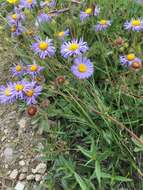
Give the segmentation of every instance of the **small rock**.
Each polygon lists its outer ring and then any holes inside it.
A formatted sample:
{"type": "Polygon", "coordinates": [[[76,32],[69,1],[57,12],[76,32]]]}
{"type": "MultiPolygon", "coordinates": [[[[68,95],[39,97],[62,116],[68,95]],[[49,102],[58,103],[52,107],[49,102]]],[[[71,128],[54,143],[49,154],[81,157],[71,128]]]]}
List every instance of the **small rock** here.
{"type": "Polygon", "coordinates": [[[38,144],[37,148],[41,150],[45,148],[44,147],[42,143],[38,143],[38,144]]]}
{"type": "Polygon", "coordinates": [[[13,149],[9,147],[7,147],[4,151],[4,156],[6,161],[8,162],[12,161],[13,157],[13,149]]]}
{"type": "Polygon", "coordinates": [[[10,179],[14,179],[13,180],[17,178],[18,174],[18,170],[16,169],[15,169],[10,173],[10,177],[9,175],[10,179]]]}
{"type": "Polygon", "coordinates": [[[25,164],[25,162],[26,161],[23,160],[19,161],[19,165],[22,166],[26,165],[25,164]]]}
{"type": "Polygon", "coordinates": [[[36,170],[34,169],[32,169],[32,173],[35,174],[36,172],[36,170]]]}
{"type": "Polygon", "coordinates": [[[28,175],[26,179],[29,181],[35,179],[35,176],[31,174],[32,175],[28,175]]]}
{"type": "Polygon", "coordinates": [[[20,159],[23,159],[25,157],[22,155],[21,154],[20,159]]]}
{"type": "Polygon", "coordinates": [[[6,136],[4,136],[1,138],[1,142],[4,142],[6,140],[6,136]]]}
{"type": "Polygon", "coordinates": [[[8,165],[8,164],[5,164],[4,166],[7,170],[9,166],[8,165]]]}
{"type": "Polygon", "coordinates": [[[22,173],[27,173],[28,172],[28,168],[27,167],[23,167],[22,169],[22,173]]]}
{"type": "Polygon", "coordinates": [[[35,176],[35,181],[37,182],[41,181],[42,177],[41,175],[37,174],[35,176]]]}
{"type": "Polygon", "coordinates": [[[21,181],[25,179],[26,177],[25,173],[21,173],[19,177],[20,182],[21,181]]]}
{"type": "Polygon", "coordinates": [[[15,187],[14,189],[17,190],[24,190],[25,186],[25,184],[20,182],[18,182],[15,187]]]}
{"type": "Polygon", "coordinates": [[[44,174],[46,171],[46,164],[44,163],[40,163],[40,165],[39,163],[35,169],[32,169],[32,173],[33,173],[36,174],[34,173],[44,174]]]}
{"type": "Polygon", "coordinates": [[[10,175],[11,171],[9,171],[8,170],[7,175],[10,175]]]}
{"type": "Polygon", "coordinates": [[[27,119],[23,118],[18,122],[20,128],[25,128],[26,126],[26,120],[27,119]]]}
{"type": "Polygon", "coordinates": [[[6,135],[8,134],[8,129],[4,129],[5,136],[6,135]]]}

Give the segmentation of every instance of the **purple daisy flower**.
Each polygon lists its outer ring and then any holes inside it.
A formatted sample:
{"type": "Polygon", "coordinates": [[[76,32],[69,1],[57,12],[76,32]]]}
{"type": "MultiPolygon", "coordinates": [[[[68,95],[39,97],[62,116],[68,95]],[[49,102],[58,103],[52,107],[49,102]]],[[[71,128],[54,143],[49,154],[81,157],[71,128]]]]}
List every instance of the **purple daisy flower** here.
{"type": "Polygon", "coordinates": [[[80,20],[83,21],[91,16],[98,16],[100,12],[100,9],[97,5],[93,8],[88,8],[84,10],[86,11],[80,11],[80,20]]]}
{"type": "Polygon", "coordinates": [[[18,22],[21,21],[25,20],[25,17],[21,10],[17,8],[15,8],[15,12],[11,13],[7,16],[7,18],[9,25],[17,25],[18,22]]]}
{"type": "Polygon", "coordinates": [[[141,19],[131,19],[131,21],[126,21],[124,25],[124,28],[129,31],[131,30],[134,31],[142,31],[143,29],[143,20],[141,19]]]}
{"type": "Polygon", "coordinates": [[[98,32],[99,31],[106,30],[111,24],[111,20],[101,20],[97,22],[99,23],[95,26],[95,30],[98,32]]]}
{"type": "Polygon", "coordinates": [[[81,39],[78,41],[77,39],[73,39],[73,40],[68,42],[64,42],[62,46],[61,47],[61,53],[64,58],[67,58],[71,56],[80,55],[83,53],[85,53],[88,49],[88,47],[87,42],[84,42],[83,39],[81,39]]]}
{"type": "Polygon", "coordinates": [[[125,66],[129,66],[134,62],[136,58],[135,54],[131,53],[130,54],[122,56],[120,56],[120,63],[125,66]]]}
{"type": "Polygon", "coordinates": [[[77,57],[79,58],[75,58],[74,63],[71,68],[71,71],[77,78],[82,79],[88,78],[93,74],[94,70],[93,62],[92,64],[91,62],[88,58],[84,57],[77,57]]]}
{"type": "Polygon", "coordinates": [[[47,57],[45,56],[51,57],[55,55],[55,50],[56,52],[54,45],[53,47],[53,43],[52,41],[54,40],[46,38],[46,40],[44,41],[39,38],[40,37],[35,37],[36,42],[32,44],[32,48],[35,53],[39,55],[41,59],[45,59],[47,57]]]}
{"type": "Polygon", "coordinates": [[[24,92],[26,92],[29,88],[29,83],[27,81],[23,80],[21,81],[15,82],[13,85],[13,87],[11,91],[12,91],[12,94],[14,94],[16,98],[17,100],[17,98],[22,99],[24,99],[24,92]]]}
{"type": "Polygon", "coordinates": [[[8,83],[6,86],[2,86],[4,85],[0,86],[0,103],[5,104],[9,103],[13,103],[16,99],[15,100],[15,95],[12,91],[13,87],[13,84],[12,83],[8,83]]]}
{"type": "Polygon", "coordinates": [[[57,37],[63,40],[65,40],[63,39],[67,36],[69,36],[69,29],[68,29],[64,31],[62,31],[57,33],[57,37]]]}
{"type": "Polygon", "coordinates": [[[11,25],[11,30],[12,36],[17,36],[21,35],[24,31],[25,30],[23,26],[22,26],[20,22],[16,23],[18,24],[11,25]]]}
{"type": "Polygon", "coordinates": [[[55,7],[56,5],[56,0],[48,0],[50,1],[44,0],[46,1],[42,1],[40,4],[41,8],[46,7],[44,6],[55,7]]]}
{"type": "Polygon", "coordinates": [[[42,70],[43,72],[44,67],[40,66],[36,64],[31,64],[33,65],[27,65],[27,73],[33,77],[37,76],[42,70]]]}
{"type": "Polygon", "coordinates": [[[45,13],[40,13],[37,18],[37,20],[39,23],[50,22],[52,18],[51,16],[45,13]]]}
{"type": "Polygon", "coordinates": [[[35,0],[20,0],[20,5],[21,7],[31,9],[35,7],[37,3],[37,1],[35,0]]]}
{"type": "Polygon", "coordinates": [[[11,69],[13,76],[13,77],[17,76],[15,77],[20,77],[25,73],[25,69],[24,69],[23,65],[18,64],[18,65],[13,66],[11,69]]]}
{"type": "Polygon", "coordinates": [[[28,105],[34,104],[38,103],[37,102],[36,98],[40,95],[42,90],[42,86],[36,84],[36,82],[31,82],[30,84],[29,82],[29,87],[28,88],[25,92],[24,100],[25,100],[28,105]]]}

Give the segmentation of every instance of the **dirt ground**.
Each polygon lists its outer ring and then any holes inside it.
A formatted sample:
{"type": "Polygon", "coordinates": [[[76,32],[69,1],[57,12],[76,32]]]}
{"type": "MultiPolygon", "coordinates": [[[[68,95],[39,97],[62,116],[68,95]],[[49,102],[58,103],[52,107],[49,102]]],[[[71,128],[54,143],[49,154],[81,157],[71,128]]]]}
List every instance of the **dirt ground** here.
{"type": "MultiPolygon", "coordinates": [[[[0,150],[0,190],[36,190],[40,183],[42,182],[43,178],[46,174],[46,164],[40,161],[41,153],[36,153],[34,149],[37,148],[42,149],[43,147],[42,143],[43,141],[42,135],[34,129],[38,126],[34,126],[31,124],[31,120],[25,113],[21,113],[18,110],[16,103],[15,105],[9,105],[5,106],[0,104],[0,145],[1,143],[0,150]]],[[[4,84],[12,79],[9,71],[12,64],[17,62],[16,57],[15,51],[9,37],[0,29],[0,85],[4,84]]]]}

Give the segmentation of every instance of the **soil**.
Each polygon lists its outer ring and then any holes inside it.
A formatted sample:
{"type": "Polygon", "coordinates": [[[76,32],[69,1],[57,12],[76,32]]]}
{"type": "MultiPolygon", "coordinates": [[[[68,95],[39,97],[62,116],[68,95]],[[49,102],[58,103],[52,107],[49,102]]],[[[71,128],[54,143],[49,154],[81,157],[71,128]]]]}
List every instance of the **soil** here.
{"type": "MultiPolygon", "coordinates": [[[[0,105],[0,145],[1,143],[0,150],[0,190],[11,190],[16,188],[17,183],[24,187],[24,190],[36,190],[36,188],[41,182],[42,178],[36,182],[35,177],[36,174],[32,174],[32,168],[34,168],[41,163],[40,157],[41,159],[42,154],[35,151],[35,148],[39,147],[40,150],[44,146],[42,145],[43,141],[42,135],[40,135],[35,129],[38,127],[31,124],[31,119],[24,113],[20,113],[16,104],[10,105],[0,105]],[[25,179],[30,175],[34,175],[33,180],[25,179]],[[24,179],[20,180],[20,176],[22,174],[24,179]],[[12,177],[14,174],[15,171],[15,176],[12,177]]],[[[10,72],[10,68],[12,64],[17,62],[16,57],[15,49],[14,49],[9,37],[6,35],[2,29],[0,29],[0,85],[4,84],[8,81],[11,81],[12,79],[10,72]]],[[[46,175],[46,171],[43,175],[42,176],[46,175]]]]}

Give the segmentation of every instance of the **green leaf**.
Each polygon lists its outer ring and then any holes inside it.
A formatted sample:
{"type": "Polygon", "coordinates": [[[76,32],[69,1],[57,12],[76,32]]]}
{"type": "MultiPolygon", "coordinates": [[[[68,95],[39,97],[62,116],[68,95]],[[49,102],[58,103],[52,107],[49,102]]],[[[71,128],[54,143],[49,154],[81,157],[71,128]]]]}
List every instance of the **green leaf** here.
{"type": "Polygon", "coordinates": [[[100,187],[101,183],[101,169],[99,161],[96,161],[95,166],[97,168],[95,168],[97,179],[100,187]]]}
{"type": "Polygon", "coordinates": [[[87,186],[83,179],[75,172],[74,175],[77,182],[81,188],[81,190],[89,190],[87,187],[87,186]]]}
{"type": "Polygon", "coordinates": [[[120,176],[116,176],[115,175],[114,180],[122,182],[131,182],[132,180],[132,179],[125,177],[120,176]]]}

